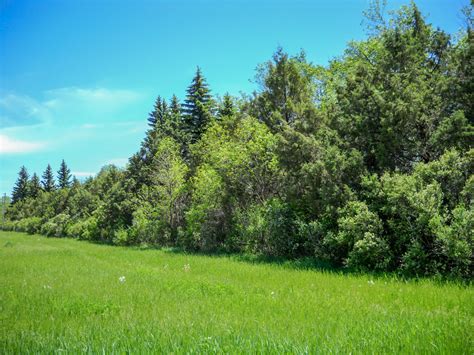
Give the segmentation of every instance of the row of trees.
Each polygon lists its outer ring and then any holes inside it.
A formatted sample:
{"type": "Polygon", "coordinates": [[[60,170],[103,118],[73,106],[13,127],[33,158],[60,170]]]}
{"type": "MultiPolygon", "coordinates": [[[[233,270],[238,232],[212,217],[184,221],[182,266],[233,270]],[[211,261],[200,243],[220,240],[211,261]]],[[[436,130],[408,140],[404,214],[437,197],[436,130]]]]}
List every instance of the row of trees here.
{"type": "Polygon", "coordinates": [[[39,193],[43,191],[46,192],[53,192],[56,188],[63,189],[70,188],[72,183],[79,183],[75,176],[72,182],[71,180],[72,176],[70,170],[64,160],[62,160],[60,167],[57,173],[58,184],[56,185],[51,165],[49,163],[43,174],[41,182],[37,174],[35,173],[30,177],[25,165],[21,167],[18,176],[18,178],[13,189],[11,202],[14,204],[28,198],[34,198],[38,197],[39,193]]]}
{"type": "Polygon", "coordinates": [[[131,157],[125,170],[106,165],[96,177],[53,191],[44,190],[35,195],[16,197],[8,210],[9,228],[125,245],[146,244],[181,247],[189,250],[242,252],[294,258],[311,257],[327,260],[335,265],[367,270],[394,271],[412,275],[448,275],[472,278],[474,245],[474,170],[472,89],[474,41],[471,16],[467,16],[467,27],[458,40],[426,23],[416,6],[412,3],[385,20],[379,7],[374,6],[368,14],[371,31],[367,40],[350,43],[343,56],[334,60],[326,67],[311,65],[303,53],[292,57],[279,48],[271,59],[258,67],[256,78],[260,89],[250,96],[214,98],[199,68],[182,105],[175,95],[168,101],[158,96],[148,120],[150,126],[138,152],[131,157]]]}

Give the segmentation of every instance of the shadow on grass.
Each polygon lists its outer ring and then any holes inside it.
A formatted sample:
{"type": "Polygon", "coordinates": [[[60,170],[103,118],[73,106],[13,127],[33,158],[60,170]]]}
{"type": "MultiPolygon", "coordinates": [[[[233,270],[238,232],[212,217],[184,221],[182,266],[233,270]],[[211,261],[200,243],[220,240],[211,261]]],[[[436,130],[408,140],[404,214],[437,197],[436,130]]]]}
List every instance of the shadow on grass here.
{"type": "Polygon", "coordinates": [[[350,275],[367,276],[371,278],[384,279],[390,278],[400,280],[416,279],[418,278],[408,277],[394,273],[386,272],[361,271],[352,268],[337,266],[330,262],[310,257],[304,257],[292,259],[281,257],[277,257],[262,255],[232,253],[220,251],[214,252],[203,252],[187,251],[183,249],[174,247],[172,248],[158,248],[157,249],[164,251],[166,253],[184,255],[196,255],[217,258],[226,258],[235,261],[249,264],[260,265],[271,265],[287,269],[300,270],[307,270],[340,275],[350,275]]]}
{"type": "Polygon", "coordinates": [[[440,285],[453,284],[464,287],[469,287],[473,285],[473,279],[468,279],[452,278],[441,275],[427,276],[413,275],[409,275],[398,272],[392,271],[379,272],[375,271],[361,270],[347,267],[337,266],[330,262],[310,257],[303,257],[294,259],[290,259],[282,257],[274,257],[262,255],[243,254],[223,252],[191,252],[177,247],[167,248],[159,247],[155,249],[161,250],[166,253],[184,255],[196,255],[217,258],[225,258],[236,261],[250,264],[261,265],[272,265],[286,269],[315,271],[325,273],[343,276],[360,276],[375,280],[386,280],[408,282],[420,282],[428,280],[440,285]]]}
{"type": "MultiPolygon", "coordinates": [[[[417,282],[425,280],[429,280],[441,285],[452,284],[464,287],[471,287],[474,282],[473,278],[468,279],[454,278],[441,275],[422,276],[418,275],[409,275],[394,271],[376,272],[377,271],[360,270],[334,265],[333,263],[311,257],[304,257],[293,259],[260,255],[232,253],[224,251],[202,252],[204,251],[190,251],[182,248],[161,246],[152,244],[132,245],[126,245],[118,246],[110,241],[92,240],[84,240],[73,238],[67,238],[81,242],[99,245],[104,245],[127,248],[139,251],[144,251],[159,250],[170,254],[187,255],[204,256],[214,258],[226,258],[230,260],[251,264],[273,265],[279,267],[296,270],[307,270],[335,274],[335,275],[358,276],[366,277],[372,279],[378,279],[407,282],[417,282]]],[[[3,247],[8,248],[14,245],[8,242],[3,247]]],[[[42,236],[48,238],[65,239],[63,238],[42,236]]]]}

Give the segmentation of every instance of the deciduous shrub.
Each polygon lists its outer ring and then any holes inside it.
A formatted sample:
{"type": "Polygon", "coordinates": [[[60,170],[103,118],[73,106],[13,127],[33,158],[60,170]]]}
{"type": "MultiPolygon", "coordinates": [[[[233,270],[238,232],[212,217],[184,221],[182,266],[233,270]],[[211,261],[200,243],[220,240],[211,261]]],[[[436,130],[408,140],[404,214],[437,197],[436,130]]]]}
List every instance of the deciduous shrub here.
{"type": "Polygon", "coordinates": [[[15,229],[16,231],[25,232],[29,234],[34,234],[40,232],[41,227],[42,223],[42,219],[39,217],[28,217],[30,218],[25,218],[21,220],[17,221],[15,229]]]}
{"type": "Polygon", "coordinates": [[[52,218],[42,225],[41,230],[41,234],[52,237],[64,237],[66,234],[66,228],[69,221],[69,215],[65,214],[59,214],[52,218]]]}

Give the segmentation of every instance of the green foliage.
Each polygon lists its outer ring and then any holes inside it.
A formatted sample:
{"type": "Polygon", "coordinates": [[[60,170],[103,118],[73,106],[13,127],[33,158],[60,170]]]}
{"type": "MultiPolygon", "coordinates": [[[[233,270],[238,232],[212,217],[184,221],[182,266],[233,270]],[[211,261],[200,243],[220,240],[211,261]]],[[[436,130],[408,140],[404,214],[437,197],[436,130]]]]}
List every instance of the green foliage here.
{"type": "Polygon", "coordinates": [[[297,226],[295,221],[295,217],[290,207],[278,199],[271,199],[260,205],[255,205],[242,212],[238,217],[237,224],[237,232],[244,246],[244,250],[252,253],[263,254],[268,256],[293,257],[302,256],[304,244],[304,241],[297,232],[297,226]]]}
{"type": "Polygon", "coordinates": [[[98,239],[99,232],[96,218],[92,216],[85,219],[82,219],[68,223],[65,229],[65,232],[68,237],[92,241],[98,239]]]}
{"type": "Polygon", "coordinates": [[[474,267],[473,259],[474,251],[474,210],[472,206],[467,208],[461,204],[452,211],[449,224],[439,219],[432,222],[437,241],[440,245],[440,253],[442,256],[441,272],[450,274],[459,277],[468,277],[472,276],[474,267]]]}
{"type": "Polygon", "coordinates": [[[182,111],[184,122],[184,128],[189,137],[191,143],[196,142],[204,132],[213,115],[213,107],[214,103],[209,90],[208,85],[199,67],[198,68],[191,84],[187,90],[187,95],[182,107],[182,111]]]}
{"type": "Polygon", "coordinates": [[[260,85],[261,91],[256,97],[253,104],[253,110],[258,118],[264,122],[273,130],[277,130],[285,124],[292,124],[312,110],[312,101],[315,91],[315,87],[313,83],[315,79],[315,71],[313,67],[307,63],[304,51],[297,56],[291,58],[280,46],[273,56],[272,60],[260,65],[257,70],[256,80],[260,85]]]}
{"type": "Polygon", "coordinates": [[[218,113],[219,117],[223,118],[224,117],[230,117],[236,114],[236,110],[233,98],[227,93],[226,93],[223,98],[221,103],[220,104],[218,109],[218,113]]]}
{"type": "Polygon", "coordinates": [[[67,165],[63,159],[61,163],[60,168],[58,171],[58,186],[60,189],[69,188],[71,185],[71,175],[70,170],[67,166],[67,165]]]}
{"type": "Polygon", "coordinates": [[[148,118],[149,128],[141,145],[124,170],[107,165],[93,178],[81,183],[76,179],[71,186],[69,169],[63,160],[59,171],[57,191],[50,164],[43,175],[42,188],[35,173],[29,181],[26,168],[22,168],[2,228],[42,233],[53,236],[66,236],[112,244],[178,247],[195,251],[243,252],[271,257],[297,258],[311,257],[336,266],[365,271],[392,271],[414,276],[435,275],[473,279],[473,239],[474,171],[472,87],[473,79],[473,47],[472,17],[467,10],[467,29],[460,34],[458,40],[428,24],[414,2],[385,17],[383,1],[375,1],[366,13],[369,30],[368,39],[349,43],[344,55],[332,61],[327,68],[310,64],[303,52],[293,56],[278,48],[271,59],[257,68],[256,78],[259,88],[253,95],[236,98],[226,94],[216,103],[199,67],[182,105],[174,94],[169,102],[159,95],[148,118]]]}
{"type": "Polygon", "coordinates": [[[204,164],[198,170],[192,181],[192,196],[189,210],[186,213],[187,229],[187,237],[180,242],[188,248],[198,250],[212,250],[219,246],[225,238],[228,230],[224,208],[225,191],[222,179],[218,172],[208,165],[204,164]]]}
{"type": "Polygon", "coordinates": [[[29,176],[27,171],[25,167],[23,165],[19,171],[18,178],[13,189],[12,196],[12,204],[14,204],[28,197],[29,193],[29,176]]]}
{"type": "Polygon", "coordinates": [[[37,198],[39,194],[42,190],[41,184],[38,175],[35,173],[34,173],[31,178],[28,184],[28,195],[33,198],[37,198]]]}
{"type": "Polygon", "coordinates": [[[52,169],[49,163],[48,165],[42,176],[42,183],[44,191],[49,192],[51,192],[55,190],[55,183],[52,169]]]}
{"type": "Polygon", "coordinates": [[[43,224],[40,230],[41,234],[51,237],[64,237],[66,234],[66,228],[70,218],[68,214],[61,213],[52,218],[43,224]]]}
{"type": "Polygon", "coordinates": [[[332,125],[348,142],[352,147],[357,149],[363,154],[365,163],[370,171],[400,170],[409,172],[418,161],[427,162],[435,158],[446,148],[466,144],[466,139],[472,135],[472,128],[462,117],[462,112],[454,112],[453,100],[446,100],[452,93],[452,78],[448,75],[452,50],[449,35],[426,24],[417,7],[413,3],[395,14],[389,23],[379,24],[377,33],[367,41],[351,44],[344,57],[332,64],[324,80],[328,94],[323,100],[332,125]]]}
{"type": "Polygon", "coordinates": [[[165,99],[161,98],[161,96],[158,96],[155,102],[153,111],[149,114],[148,121],[149,126],[153,128],[152,129],[164,124],[166,116],[168,112],[168,106],[165,99]]]}
{"type": "MultiPolygon", "coordinates": [[[[340,216],[337,221],[338,227],[338,231],[333,240],[329,239],[328,246],[331,249],[334,259],[346,262],[351,266],[372,268],[370,266],[374,267],[379,262],[384,262],[376,260],[381,255],[373,254],[372,256],[373,260],[364,260],[371,257],[364,249],[373,248],[373,244],[383,244],[379,241],[382,231],[382,224],[376,213],[370,211],[364,202],[354,201],[349,201],[339,212],[340,216]]],[[[382,255],[384,257],[389,257],[389,255],[382,255]]]]}
{"type": "Polygon", "coordinates": [[[29,234],[32,234],[39,233],[41,229],[42,223],[43,222],[41,218],[37,217],[28,217],[30,218],[26,218],[16,221],[16,222],[15,226],[10,230],[14,230],[20,232],[25,232],[29,234]]]}

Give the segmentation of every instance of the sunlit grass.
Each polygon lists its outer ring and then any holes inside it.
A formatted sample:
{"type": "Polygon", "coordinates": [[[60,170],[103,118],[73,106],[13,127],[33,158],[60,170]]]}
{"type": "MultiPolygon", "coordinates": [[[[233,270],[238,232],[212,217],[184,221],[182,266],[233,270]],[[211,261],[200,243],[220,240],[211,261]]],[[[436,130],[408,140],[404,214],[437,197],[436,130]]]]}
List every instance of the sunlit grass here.
{"type": "Polygon", "coordinates": [[[254,264],[227,257],[196,256],[157,250],[141,250],[90,244],[69,239],[55,239],[0,231],[0,353],[15,353],[65,351],[72,352],[92,351],[175,352],[336,352],[385,353],[390,352],[429,353],[473,353],[474,294],[472,286],[430,281],[400,281],[393,278],[376,278],[288,268],[270,264],[254,264]]]}

